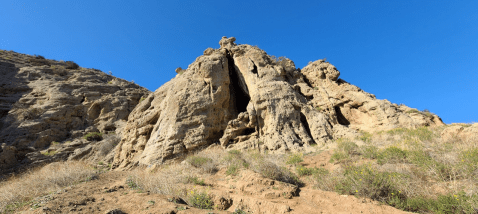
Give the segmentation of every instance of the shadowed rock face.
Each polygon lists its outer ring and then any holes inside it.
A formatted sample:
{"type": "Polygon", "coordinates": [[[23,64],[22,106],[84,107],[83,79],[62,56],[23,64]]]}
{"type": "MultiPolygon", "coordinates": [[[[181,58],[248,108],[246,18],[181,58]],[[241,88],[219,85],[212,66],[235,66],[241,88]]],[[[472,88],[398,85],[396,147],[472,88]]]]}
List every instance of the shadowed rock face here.
{"type": "MultiPolygon", "coordinates": [[[[132,83],[119,79],[95,69],[88,69],[72,66],[71,62],[62,62],[6,51],[0,51],[0,142],[3,146],[0,150],[0,169],[6,169],[20,163],[24,164],[34,162],[39,159],[33,157],[42,157],[38,151],[47,148],[54,141],[61,143],[83,137],[86,133],[95,131],[108,132],[120,132],[126,121],[129,114],[138,103],[142,96],[147,96],[150,92],[146,89],[132,83]]],[[[64,159],[77,148],[69,147],[63,155],[64,159]]],[[[85,140],[85,145],[79,144],[84,146],[89,143],[85,140]]]]}
{"type": "Polygon", "coordinates": [[[209,48],[185,70],[181,70],[177,76],[159,88],[136,107],[130,115],[120,144],[116,150],[113,167],[122,169],[138,165],[160,164],[217,142],[227,149],[244,149],[253,148],[263,151],[277,152],[292,151],[297,152],[311,150],[311,146],[318,144],[322,145],[341,137],[355,137],[358,130],[371,131],[389,129],[399,127],[430,126],[443,124],[438,116],[411,111],[409,107],[393,104],[386,100],[377,100],[374,95],[364,92],[358,88],[338,78],[340,73],[334,66],[322,60],[310,64],[301,70],[296,68],[291,60],[284,58],[277,59],[256,47],[248,45],[236,45],[234,37],[229,38],[223,37],[219,43],[221,47],[217,49],[209,48]]]}

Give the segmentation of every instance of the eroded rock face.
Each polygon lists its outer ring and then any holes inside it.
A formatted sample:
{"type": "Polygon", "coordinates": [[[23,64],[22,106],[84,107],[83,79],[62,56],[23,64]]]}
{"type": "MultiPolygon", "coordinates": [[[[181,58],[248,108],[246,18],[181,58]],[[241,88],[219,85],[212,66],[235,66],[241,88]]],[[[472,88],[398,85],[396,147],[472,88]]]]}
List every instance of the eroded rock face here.
{"type": "Polygon", "coordinates": [[[352,129],[372,132],[375,131],[391,129],[399,127],[413,128],[419,126],[426,126],[445,125],[437,115],[416,110],[403,105],[393,104],[387,100],[382,100],[376,99],[374,95],[363,91],[356,86],[350,84],[339,78],[340,73],[333,65],[323,60],[318,60],[308,65],[301,70],[309,84],[303,86],[304,95],[311,98],[311,104],[329,116],[332,124],[341,124],[347,126],[352,129]]]}
{"type": "Polygon", "coordinates": [[[212,144],[217,143],[228,149],[244,149],[253,148],[263,151],[277,152],[292,151],[298,152],[311,150],[311,146],[328,144],[333,139],[356,136],[358,131],[382,130],[399,127],[428,126],[443,124],[438,116],[412,112],[410,107],[395,105],[386,100],[377,100],[374,95],[364,92],[357,87],[349,84],[338,78],[340,73],[334,66],[322,60],[318,60],[302,69],[297,69],[290,59],[272,57],[259,48],[248,45],[236,45],[234,37],[229,38],[223,37],[219,43],[221,47],[217,49],[209,48],[186,69],[179,72],[177,76],[151,94],[133,110],[129,117],[120,146],[116,150],[113,167],[122,169],[138,165],[160,164],[212,144]]]}
{"type": "Polygon", "coordinates": [[[106,133],[115,132],[119,134],[124,125],[130,112],[134,109],[142,97],[146,97],[150,92],[146,89],[137,85],[104,73],[98,70],[81,68],[70,62],[62,62],[6,51],[1,51],[0,59],[0,142],[5,144],[8,149],[0,155],[0,159],[10,159],[13,152],[15,160],[0,162],[0,169],[5,169],[20,163],[28,163],[39,159],[31,160],[27,157],[32,157],[36,155],[27,155],[48,148],[52,142],[58,142],[60,145],[67,141],[72,141],[77,138],[82,138],[86,133],[94,131],[106,133]]]}

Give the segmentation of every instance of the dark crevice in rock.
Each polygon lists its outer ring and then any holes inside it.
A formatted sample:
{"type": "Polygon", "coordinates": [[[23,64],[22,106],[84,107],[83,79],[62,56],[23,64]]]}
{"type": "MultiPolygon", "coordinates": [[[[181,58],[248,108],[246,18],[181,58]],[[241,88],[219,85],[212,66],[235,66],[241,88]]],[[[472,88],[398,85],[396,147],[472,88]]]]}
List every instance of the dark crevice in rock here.
{"type": "Polygon", "coordinates": [[[251,59],[251,61],[253,64],[253,68],[252,73],[256,74],[257,75],[258,74],[258,70],[256,65],[251,59]]]}
{"type": "Polygon", "coordinates": [[[296,91],[301,95],[306,98],[307,101],[313,100],[314,96],[313,95],[307,96],[303,94],[300,87],[297,87],[296,91]]]}
{"type": "Polygon", "coordinates": [[[242,112],[246,112],[247,110],[247,106],[250,100],[250,96],[241,88],[240,83],[240,79],[239,75],[241,75],[239,71],[236,71],[235,67],[234,66],[234,60],[229,51],[227,51],[228,67],[229,72],[230,80],[231,83],[229,87],[230,87],[231,99],[232,99],[235,110],[235,116],[236,118],[238,114],[242,112]]]}
{"type": "Polygon", "coordinates": [[[316,144],[315,140],[313,138],[311,133],[309,124],[305,115],[301,112],[300,113],[300,120],[301,122],[304,126],[307,133],[310,137],[312,140],[314,144],[316,144]]]}
{"type": "Polygon", "coordinates": [[[307,76],[306,78],[303,74],[302,76],[304,81],[309,87],[314,88],[310,82],[307,78],[307,76]]]}
{"type": "Polygon", "coordinates": [[[342,113],[340,107],[341,106],[335,106],[334,108],[336,112],[338,123],[342,125],[350,125],[350,122],[345,117],[342,113]]]}
{"type": "Polygon", "coordinates": [[[249,135],[255,132],[255,128],[247,128],[243,130],[242,135],[249,135]]]}
{"type": "Polygon", "coordinates": [[[338,80],[336,81],[339,86],[345,83],[349,83],[344,80],[339,78],[340,79],[336,79],[338,80]]]}

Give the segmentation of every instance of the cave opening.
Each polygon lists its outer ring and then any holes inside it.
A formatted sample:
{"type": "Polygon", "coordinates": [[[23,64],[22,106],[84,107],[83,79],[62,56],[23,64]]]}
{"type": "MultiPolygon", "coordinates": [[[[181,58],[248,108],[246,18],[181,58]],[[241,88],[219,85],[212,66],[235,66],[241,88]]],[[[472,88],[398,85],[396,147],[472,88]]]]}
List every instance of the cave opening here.
{"type": "Polygon", "coordinates": [[[300,113],[300,120],[301,122],[304,126],[307,133],[310,137],[312,140],[314,144],[316,144],[315,140],[313,138],[311,133],[309,124],[308,124],[306,116],[301,112],[300,113]]]}
{"type": "Polygon", "coordinates": [[[336,112],[337,116],[338,123],[342,125],[346,125],[346,126],[350,125],[350,124],[349,120],[346,119],[344,115],[343,115],[339,106],[335,106],[334,108],[336,112]]]}
{"type": "Polygon", "coordinates": [[[233,101],[236,112],[238,114],[242,112],[246,112],[247,110],[247,106],[250,100],[250,97],[246,92],[240,85],[240,79],[239,75],[241,75],[239,71],[236,71],[234,64],[234,60],[229,51],[228,51],[226,57],[227,55],[228,63],[228,67],[230,79],[231,84],[229,86],[230,88],[231,98],[233,101]]]}

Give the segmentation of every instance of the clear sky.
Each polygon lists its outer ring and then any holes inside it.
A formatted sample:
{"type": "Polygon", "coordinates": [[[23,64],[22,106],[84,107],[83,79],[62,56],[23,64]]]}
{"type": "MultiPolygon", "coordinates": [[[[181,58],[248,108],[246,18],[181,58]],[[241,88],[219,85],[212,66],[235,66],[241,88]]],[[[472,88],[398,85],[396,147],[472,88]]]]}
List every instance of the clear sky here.
{"type": "Polygon", "coordinates": [[[145,0],[138,1],[108,0],[0,0],[0,49],[29,54],[38,54],[50,59],[75,61],[82,67],[95,68],[106,72],[110,71],[116,76],[136,83],[153,91],[176,75],[174,70],[178,67],[187,68],[207,47],[219,48],[218,42],[222,36],[236,37],[236,43],[255,45],[272,55],[289,57],[301,69],[310,61],[325,58],[341,71],[341,78],[382,99],[422,110],[426,109],[441,116],[445,123],[460,122],[478,122],[478,1],[405,0],[349,1],[334,0],[326,1],[275,1],[223,0],[219,1],[145,0]]]}

